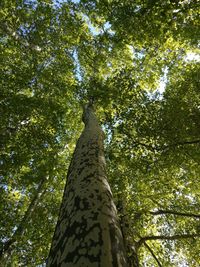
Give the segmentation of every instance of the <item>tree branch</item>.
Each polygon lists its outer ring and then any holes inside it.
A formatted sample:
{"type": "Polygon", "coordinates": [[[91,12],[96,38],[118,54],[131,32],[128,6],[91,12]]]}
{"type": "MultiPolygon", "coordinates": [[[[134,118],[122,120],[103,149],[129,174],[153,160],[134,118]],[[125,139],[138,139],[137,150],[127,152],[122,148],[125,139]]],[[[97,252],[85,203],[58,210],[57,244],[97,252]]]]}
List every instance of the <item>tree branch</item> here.
{"type": "MultiPolygon", "coordinates": [[[[167,145],[162,146],[162,145],[153,146],[142,142],[136,141],[131,143],[136,146],[141,146],[145,147],[150,150],[154,151],[158,150],[156,151],[162,151],[164,152],[170,148],[175,147],[187,145],[197,144],[200,143],[200,140],[195,140],[191,141],[187,141],[179,142],[167,145]]],[[[128,136],[126,132],[125,134],[128,136]]]]}
{"type": "Polygon", "coordinates": [[[182,146],[187,145],[191,145],[200,143],[200,140],[193,140],[191,141],[185,141],[174,143],[161,147],[160,150],[164,150],[162,151],[164,152],[170,149],[170,148],[182,146]]]}
{"type": "Polygon", "coordinates": [[[169,214],[177,216],[182,216],[189,217],[200,218],[200,214],[186,213],[182,212],[178,212],[170,210],[158,210],[156,211],[149,211],[150,214],[154,215],[158,215],[169,214]]]}
{"type": "Polygon", "coordinates": [[[191,238],[200,237],[200,233],[198,234],[185,234],[179,235],[167,236],[163,235],[157,236],[150,236],[142,237],[137,243],[137,248],[138,248],[148,240],[172,240],[187,239],[191,238]]]}
{"type": "Polygon", "coordinates": [[[168,146],[168,147],[175,146],[179,146],[191,144],[195,144],[200,143],[200,140],[194,140],[190,141],[187,141],[179,142],[169,145],[168,146]]]}
{"type": "Polygon", "coordinates": [[[165,210],[159,209],[155,211],[140,210],[142,211],[134,212],[133,210],[133,214],[134,213],[136,217],[139,217],[143,215],[144,214],[150,214],[155,216],[160,215],[166,214],[177,216],[190,217],[194,218],[198,218],[198,219],[200,218],[200,214],[191,213],[181,212],[170,210],[165,210]]]}
{"type": "Polygon", "coordinates": [[[157,263],[159,267],[163,267],[162,266],[158,259],[151,248],[152,247],[148,247],[150,246],[145,242],[144,241],[144,246],[148,249],[152,256],[154,258],[157,263]]]}

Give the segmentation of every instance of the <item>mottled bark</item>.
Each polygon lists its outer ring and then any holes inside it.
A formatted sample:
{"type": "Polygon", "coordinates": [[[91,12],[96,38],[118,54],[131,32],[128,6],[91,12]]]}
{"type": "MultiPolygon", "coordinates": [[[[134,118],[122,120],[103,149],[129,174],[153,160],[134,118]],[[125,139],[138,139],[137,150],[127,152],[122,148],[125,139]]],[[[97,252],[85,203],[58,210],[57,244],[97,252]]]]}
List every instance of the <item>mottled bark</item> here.
{"type": "Polygon", "coordinates": [[[83,116],[85,127],[78,141],[68,173],[68,177],[58,220],[52,243],[47,265],[49,267],[57,266],[62,267],[68,266],[71,267],[110,267],[127,266],[122,236],[117,217],[117,214],[110,187],[107,180],[105,166],[105,160],[103,148],[103,144],[104,134],[100,127],[93,111],[92,107],[88,105],[85,109],[83,116]]]}

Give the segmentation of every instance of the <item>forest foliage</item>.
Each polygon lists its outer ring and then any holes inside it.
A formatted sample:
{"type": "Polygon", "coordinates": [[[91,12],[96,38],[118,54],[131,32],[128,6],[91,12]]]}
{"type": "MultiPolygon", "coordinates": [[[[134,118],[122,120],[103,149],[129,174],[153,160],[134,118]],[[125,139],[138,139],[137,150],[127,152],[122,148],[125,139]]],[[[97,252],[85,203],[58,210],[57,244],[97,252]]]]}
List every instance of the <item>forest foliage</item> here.
{"type": "Polygon", "coordinates": [[[134,0],[94,0],[68,1],[39,0],[3,0],[0,5],[1,45],[0,138],[1,153],[0,158],[0,249],[3,266],[43,266],[47,257],[58,214],[66,178],[67,171],[76,141],[83,127],[81,120],[82,106],[90,100],[94,101],[97,115],[106,134],[105,149],[108,177],[113,192],[126,242],[129,261],[131,261],[134,248],[138,252],[141,266],[199,266],[200,228],[200,101],[199,78],[200,69],[199,46],[199,18],[200,8],[197,0],[134,0]]]}

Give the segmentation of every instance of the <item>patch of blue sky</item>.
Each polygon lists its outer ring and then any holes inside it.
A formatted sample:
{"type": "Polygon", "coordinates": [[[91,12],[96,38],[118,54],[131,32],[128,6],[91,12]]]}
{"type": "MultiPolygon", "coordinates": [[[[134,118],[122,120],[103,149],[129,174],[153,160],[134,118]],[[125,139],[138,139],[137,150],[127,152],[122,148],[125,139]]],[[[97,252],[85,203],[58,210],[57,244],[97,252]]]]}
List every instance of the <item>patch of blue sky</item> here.
{"type": "Polygon", "coordinates": [[[46,265],[47,267],[46,262],[43,263],[36,266],[37,267],[46,267],[46,265]]]}
{"type": "Polygon", "coordinates": [[[142,59],[144,58],[146,54],[144,49],[142,49],[139,51],[138,49],[136,50],[133,45],[127,45],[128,48],[130,52],[130,54],[132,57],[132,59],[136,58],[138,59],[142,59]]]}
{"type": "Polygon", "coordinates": [[[105,22],[103,26],[103,30],[108,32],[110,35],[114,35],[115,34],[115,30],[114,32],[111,27],[112,25],[111,26],[110,22],[106,21],[108,22],[105,22]]]}
{"type": "MultiPolygon", "coordinates": [[[[163,68],[163,74],[160,79],[159,84],[159,85],[156,90],[157,93],[159,93],[159,98],[162,98],[163,94],[165,91],[168,78],[168,71],[169,71],[168,67],[164,67],[166,68],[163,68]]],[[[200,62],[200,54],[199,54],[192,52],[188,52],[185,57],[184,60],[189,63],[192,61],[195,62],[200,62]]]]}
{"type": "Polygon", "coordinates": [[[87,23],[89,29],[94,36],[100,35],[101,34],[106,31],[110,34],[112,34],[113,36],[114,32],[111,28],[111,24],[108,22],[106,22],[104,23],[102,28],[95,27],[88,16],[84,14],[82,16],[84,21],[87,23]]]}
{"type": "Polygon", "coordinates": [[[111,29],[111,25],[110,22],[105,22],[103,26],[104,30],[110,30],[111,29]]]}
{"type": "MultiPolygon", "coordinates": [[[[4,177],[5,176],[0,176],[0,189],[3,189],[7,192],[9,188],[8,189],[8,185],[4,182],[3,183],[4,177]]],[[[3,165],[3,161],[1,159],[1,165],[3,165]]]]}
{"type": "Polygon", "coordinates": [[[199,53],[189,52],[187,53],[186,54],[186,55],[184,59],[185,61],[190,62],[191,61],[200,62],[200,51],[199,53]]]}
{"type": "Polygon", "coordinates": [[[82,15],[83,22],[84,20],[88,26],[89,29],[94,36],[101,34],[100,33],[99,29],[93,25],[91,21],[90,20],[90,19],[87,15],[83,14],[82,15]]]}
{"type": "MultiPolygon", "coordinates": [[[[37,0],[24,0],[23,5],[27,6],[34,10],[36,9],[38,2],[37,0]]],[[[17,5],[16,9],[21,9],[22,6],[18,5],[17,5]]]]}
{"type": "Polygon", "coordinates": [[[63,3],[71,2],[76,4],[80,2],[80,0],[70,0],[72,1],[66,0],[53,0],[54,6],[60,7],[63,3]]]}
{"type": "Polygon", "coordinates": [[[150,99],[156,99],[154,98],[162,100],[163,99],[163,95],[165,91],[168,79],[168,74],[169,70],[167,66],[166,66],[162,69],[163,75],[160,77],[157,88],[152,92],[147,92],[148,95],[150,99]]]}
{"type": "MultiPolygon", "coordinates": [[[[163,94],[165,91],[168,78],[168,71],[169,71],[168,67],[164,67],[163,70],[163,74],[160,78],[159,85],[154,93],[158,93],[159,94],[159,98],[162,99],[163,95],[163,94]]],[[[189,63],[192,61],[195,62],[200,62],[200,53],[188,52],[184,58],[184,62],[185,61],[189,63]]]]}
{"type": "Polygon", "coordinates": [[[159,85],[156,91],[161,95],[163,95],[164,91],[165,91],[168,78],[167,79],[168,71],[169,71],[168,67],[165,67],[163,70],[163,74],[160,79],[159,84],[159,85]]]}
{"type": "Polygon", "coordinates": [[[76,48],[73,52],[73,56],[75,63],[75,68],[76,72],[75,70],[75,75],[78,80],[78,81],[82,81],[81,70],[79,61],[78,56],[78,55],[76,48]]]}

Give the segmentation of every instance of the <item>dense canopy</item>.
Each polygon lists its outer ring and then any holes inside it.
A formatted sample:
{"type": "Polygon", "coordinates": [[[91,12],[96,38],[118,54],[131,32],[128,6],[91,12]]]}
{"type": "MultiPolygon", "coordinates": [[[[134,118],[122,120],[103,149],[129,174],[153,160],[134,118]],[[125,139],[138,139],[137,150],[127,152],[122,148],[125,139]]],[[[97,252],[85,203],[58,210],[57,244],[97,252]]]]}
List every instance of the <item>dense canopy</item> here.
{"type": "Polygon", "coordinates": [[[0,134],[0,256],[4,266],[44,266],[50,247],[64,188],[68,166],[78,137],[83,127],[81,120],[82,106],[92,99],[96,108],[96,112],[106,136],[105,149],[109,182],[113,192],[126,242],[128,258],[131,266],[135,251],[139,254],[140,266],[199,266],[200,228],[200,104],[199,74],[200,72],[199,41],[200,36],[199,17],[200,8],[197,0],[124,0],[68,1],[38,0],[3,0],[0,5],[0,22],[1,28],[0,45],[1,49],[0,134]]]}

